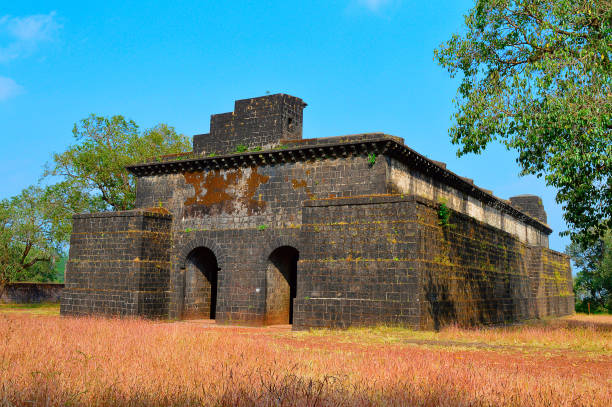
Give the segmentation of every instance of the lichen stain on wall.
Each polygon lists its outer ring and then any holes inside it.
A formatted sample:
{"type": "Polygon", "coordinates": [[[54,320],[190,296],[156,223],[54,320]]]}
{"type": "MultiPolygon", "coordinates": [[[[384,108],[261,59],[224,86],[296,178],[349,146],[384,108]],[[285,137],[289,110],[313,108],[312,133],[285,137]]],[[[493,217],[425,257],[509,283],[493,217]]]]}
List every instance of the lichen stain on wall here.
{"type": "Polygon", "coordinates": [[[315,196],[307,186],[307,181],[302,179],[291,179],[291,182],[293,189],[297,191],[301,188],[303,188],[309,199],[313,199],[315,196]]]}
{"type": "Polygon", "coordinates": [[[259,174],[256,166],[244,169],[237,169],[221,172],[221,170],[184,172],[185,182],[194,188],[194,196],[187,198],[184,203],[185,207],[185,216],[190,217],[198,217],[223,214],[254,215],[265,210],[266,202],[260,199],[255,199],[255,194],[259,186],[267,182],[270,176],[259,174]]]}
{"type": "Polygon", "coordinates": [[[307,185],[307,181],[305,180],[290,179],[294,189],[297,189],[301,187],[306,187],[307,185]]]}

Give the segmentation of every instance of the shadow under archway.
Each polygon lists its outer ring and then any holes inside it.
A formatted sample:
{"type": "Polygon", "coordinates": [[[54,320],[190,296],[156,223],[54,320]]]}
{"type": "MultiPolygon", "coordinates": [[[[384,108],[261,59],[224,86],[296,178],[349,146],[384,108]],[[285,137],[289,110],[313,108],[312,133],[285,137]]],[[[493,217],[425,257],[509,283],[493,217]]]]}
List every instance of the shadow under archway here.
{"type": "Polygon", "coordinates": [[[214,253],[209,249],[205,247],[199,247],[192,250],[187,257],[185,264],[185,277],[184,298],[182,314],[182,319],[195,319],[200,318],[215,319],[216,313],[217,296],[218,274],[219,269],[217,259],[214,253]]]}
{"type": "Polygon", "coordinates": [[[270,255],[268,259],[268,264],[266,272],[266,306],[265,325],[284,324],[293,324],[293,304],[297,291],[297,263],[299,258],[299,254],[298,250],[290,246],[281,246],[274,250],[270,255]]]}

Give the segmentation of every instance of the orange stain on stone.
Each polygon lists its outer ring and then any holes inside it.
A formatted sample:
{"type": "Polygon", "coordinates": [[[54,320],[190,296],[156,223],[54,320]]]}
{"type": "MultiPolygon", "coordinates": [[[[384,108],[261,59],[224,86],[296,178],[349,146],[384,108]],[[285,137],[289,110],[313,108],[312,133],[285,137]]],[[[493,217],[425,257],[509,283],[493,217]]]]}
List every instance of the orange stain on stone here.
{"type": "Polygon", "coordinates": [[[300,188],[304,188],[305,191],[308,197],[311,199],[315,196],[311,193],[310,188],[307,187],[307,180],[291,179],[291,182],[294,190],[298,190],[300,188]]]}
{"type": "Polygon", "coordinates": [[[291,182],[294,189],[297,189],[301,187],[305,187],[307,186],[307,182],[306,180],[302,180],[292,179],[291,182]]]}
{"type": "Polygon", "coordinates": [[[257,167],[252,167],[249,175],[245,179],[242,169],[230,170],[223,172],[216,170],[206,172],[196,171],[184,173],[185,183],[194,186],[195,196],[185,199],[186,215],[191,216],[225,213],[232,214],[237,212],[242,207],[246,207],[249,216],[259,212],[265,208],[266,202],[260,199],[254,199],[258,187],[269,180],[269,176],[257,173],[257,167]]]}
{"type": "Polygon", "coordinates": [[[186,182],[194,187],[195,191],[195,195],[185,201],[185,205],[191,205],[195,204],[206,205],[214,205],[229,201],[233,201],[233,196],[227,193],[228,187],[235,187],[242,171],[239,169],[234,172],[229,171],[225,174],[221,174],[220,170],[214,170],[206,173],[202,172],[186,172],[184,175],[186,182]]]}
{"type": "Polygon", "coordinates": [[[266,175],[259,174],[257,171],[257,167],[253,167],[249,177],[246,181],[246,193],[238,199],[247,207],[247,209],[250,216],[254,213],[257,213],[264,209],[266,202],[261,200],[261,198],[258,200],[254,199],[254,196],[258,187],[262,184],[267,183],[270,177],[266,175]]]}

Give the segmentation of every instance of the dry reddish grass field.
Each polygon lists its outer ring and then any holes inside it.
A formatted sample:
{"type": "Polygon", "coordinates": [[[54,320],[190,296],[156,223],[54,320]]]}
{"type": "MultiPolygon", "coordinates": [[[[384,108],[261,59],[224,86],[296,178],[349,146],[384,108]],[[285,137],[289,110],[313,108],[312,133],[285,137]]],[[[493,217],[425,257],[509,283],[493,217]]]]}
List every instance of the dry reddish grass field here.
{"type": "Polygon", "coordinates": [[[447,328],[439,332],[417,332],[396,328],[354,329],[343,331],[292,332],[286,328],[253,328],[221,327],[201,322],[160,322],[132,319],[60,318],[52,307],[22,310],[0,306],[0,406],[43,405],[47,406],[90,405],[336,406],[610,406],[612,398],[612,317],[573,317],[502,328],[474,329],[447,328]]]}

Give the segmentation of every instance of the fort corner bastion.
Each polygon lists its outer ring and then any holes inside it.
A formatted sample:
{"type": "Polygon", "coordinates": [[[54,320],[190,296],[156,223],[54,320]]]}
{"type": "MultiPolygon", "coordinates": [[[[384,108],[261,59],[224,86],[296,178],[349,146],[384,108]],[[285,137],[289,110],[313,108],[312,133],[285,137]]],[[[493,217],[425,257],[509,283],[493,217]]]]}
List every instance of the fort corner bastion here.
{"type": "Polygon", "coordinates": [[[306,104],[298,97],[279,94],[236,101],[233,112],[211,115],[210,133],[193,136],[193,153],[159,158],[127,168],[137,179],[136,210],[75,215],[61,306],[61,315],[107,315],[164,318],[215,318],[217,322],[256,325],[293,323],[293,328],[362,326],[384,324],[431,330],[453,322],[465,325],[506,323],[534,318],[572,314],[574,305],[569,257],[548,248],[549,229],[541,200],[537,196],[524,195],[504,200],[447,169],[444,163],[433,161],[407,147],[400,138],[378,133],[314,139],[302,139],[302,112],[306,104]]]}

